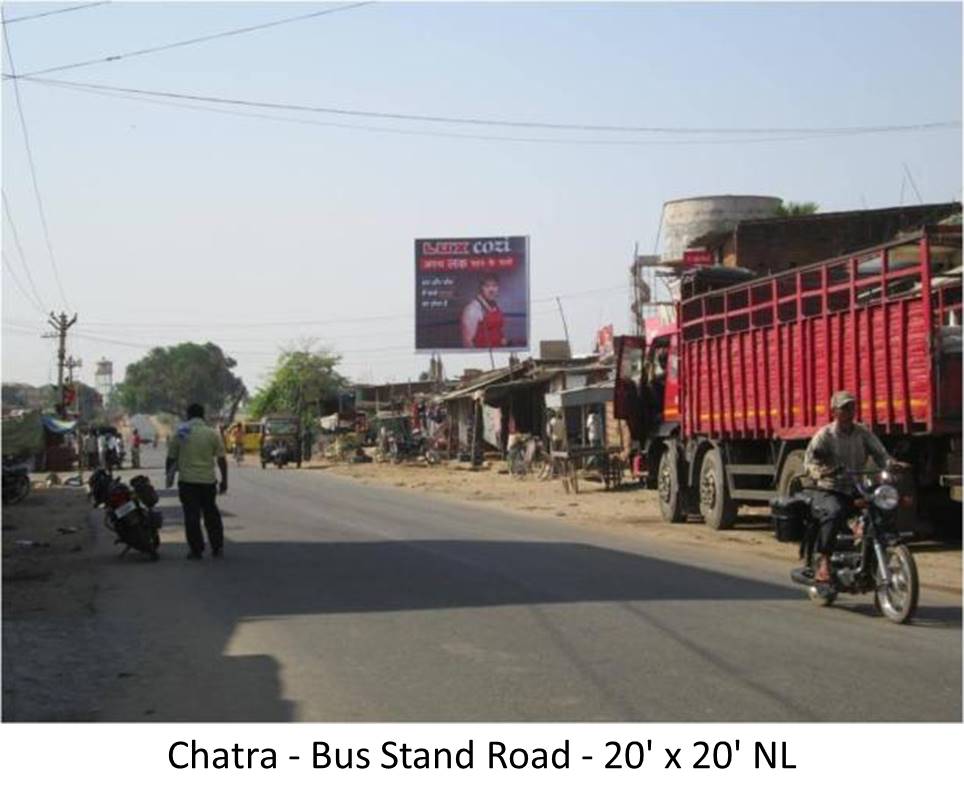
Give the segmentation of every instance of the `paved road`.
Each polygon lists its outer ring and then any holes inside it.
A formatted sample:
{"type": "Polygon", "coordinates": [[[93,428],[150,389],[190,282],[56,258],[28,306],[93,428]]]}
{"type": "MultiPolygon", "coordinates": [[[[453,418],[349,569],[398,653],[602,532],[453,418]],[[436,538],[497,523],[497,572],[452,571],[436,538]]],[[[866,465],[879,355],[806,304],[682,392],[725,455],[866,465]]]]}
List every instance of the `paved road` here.
{"type": "Polygon", "coordinates": [[[104,720],[227,720],[388,721],[961,720],[961,608],[959,598],[925,590],[918,625],[899,628],[874,615],[869,597],[823,611],[809,604],[778,563],[732,558],[724,549],[675,547],[643,535],[631,538],[444,501],[404,491],[364,486],[319,471],[233,469],[230,494],[222,500],[228,541],[225,559],[186,562],[176,497],[163,498],[170,527],[159,564],[132,557],[109,563],[98,608],[106,633],[125,647],[128,661],[100,715],[104,720]]]}

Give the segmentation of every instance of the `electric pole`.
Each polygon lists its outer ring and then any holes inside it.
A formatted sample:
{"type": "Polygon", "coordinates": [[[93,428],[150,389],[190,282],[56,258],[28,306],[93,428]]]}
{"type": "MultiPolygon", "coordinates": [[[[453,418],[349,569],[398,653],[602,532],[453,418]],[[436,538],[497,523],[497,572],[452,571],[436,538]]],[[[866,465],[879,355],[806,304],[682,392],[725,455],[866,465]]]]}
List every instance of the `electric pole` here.
{"type": "Polygon", "coordinates": [[[65,366],[67,370],[67,381],[70,387],[73,401],[77,414],[77,418],[80,419],[81,413],[81,409],[80,396],[75,384],[74,369],[82,368],[82,360],[69,356],[66,361],[65,366]]]}
{"type": "Polygon", "coordinates": [[[58,338],[58,368],[57,401],[55,409],[60,417],[65,416],[64,396],[64,371],[67,365],[66,356],[66,339],[68,330],[78,321],[75,313],[72,318],[68,319],[67,314],[63,312],[58,316],[51,312],[48,321],[55,332],[44,334],[44,338],[58,338]]]}

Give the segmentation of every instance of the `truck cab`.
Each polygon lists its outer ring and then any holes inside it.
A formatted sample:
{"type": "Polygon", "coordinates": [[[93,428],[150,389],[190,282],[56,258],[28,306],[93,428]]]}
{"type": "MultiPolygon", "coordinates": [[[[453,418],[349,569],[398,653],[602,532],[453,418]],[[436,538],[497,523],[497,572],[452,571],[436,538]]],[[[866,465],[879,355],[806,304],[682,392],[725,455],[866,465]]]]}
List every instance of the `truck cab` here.
{"type": "Polygon", "coordinates": [[[627,422],[635,456],[633,465],[644,480],[653,480],[650,471],[661,453],[663,440],[677,432],[679,427],[679,377],[678,338],[676,324],[647,323],[645,336],[619,336],[614,339],[616,366],[614,394],[614,413],[616,418],[627,422]]]}

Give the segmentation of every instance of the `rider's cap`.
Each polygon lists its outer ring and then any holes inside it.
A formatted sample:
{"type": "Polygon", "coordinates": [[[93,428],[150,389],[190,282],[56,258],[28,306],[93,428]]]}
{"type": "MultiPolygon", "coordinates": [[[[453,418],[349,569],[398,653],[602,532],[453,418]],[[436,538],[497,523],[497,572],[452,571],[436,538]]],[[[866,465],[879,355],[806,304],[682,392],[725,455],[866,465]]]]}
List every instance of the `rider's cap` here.
{"type": "Polygon", "coordinates": [[[856,402],[856,397],[850,392],[845,390],[841,390],[834,393],[831,402],[831,409],[835,410],[856,402]]]}

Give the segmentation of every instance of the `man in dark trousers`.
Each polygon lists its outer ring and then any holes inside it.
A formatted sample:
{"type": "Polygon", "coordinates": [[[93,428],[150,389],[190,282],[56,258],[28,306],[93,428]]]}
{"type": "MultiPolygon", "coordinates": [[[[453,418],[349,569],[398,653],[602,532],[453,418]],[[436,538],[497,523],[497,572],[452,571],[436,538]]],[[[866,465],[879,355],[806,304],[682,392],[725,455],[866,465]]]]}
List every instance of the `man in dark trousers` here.
{"type": "Polygon", "coordinates": [[[217,494],[226,494],[228,486],[228,473],[223,440],[217,431],[204,423],[204,407],[195,403],[187,408],[187,420],[179,425],[168,446],[167,463],[168,488],[172,485],[175,470],[178,477],[178,489],[184,515],[186,537],[190,550],[187,558],[195,560],[202,558],[204,547],[204,539],[201,527],[202,515],[213,557],[220,557],[223,552],[223,523],[216,501],[217,494]],[[215,462],[220,470],[221,482],[217,485],[214,468],[215,462]]]}

